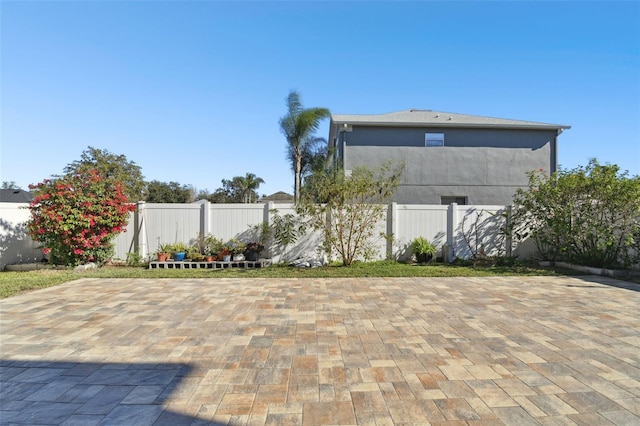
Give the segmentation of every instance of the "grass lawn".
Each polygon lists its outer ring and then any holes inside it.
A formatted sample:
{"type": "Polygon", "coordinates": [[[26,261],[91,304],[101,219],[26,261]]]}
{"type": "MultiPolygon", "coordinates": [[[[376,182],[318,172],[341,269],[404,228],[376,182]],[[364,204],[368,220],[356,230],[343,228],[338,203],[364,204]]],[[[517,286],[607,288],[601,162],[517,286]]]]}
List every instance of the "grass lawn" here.
{"type": "Polygon", "coordinates": [[[226,269],[222,270],[188,269],[157,269],[151,270],[140,267],[111,266],[87,271],[59,270],[41,270],[25,272],[0,272],[0,298],[5,298],[28,291],[57,285],[66,282],[82,278],[228,278],[232,277],[279,278],[385,277],[454,277],[514,275],[550,275],[573,274],[576,272],[531,266],[476,267],[439,264],[421,265],[404,264],[391,261],[380,261],[365,263],[357,263],[348,268],[335,265],[312,269],[301,269],[280,265],[276,265],[260,269],[226,269]]]}

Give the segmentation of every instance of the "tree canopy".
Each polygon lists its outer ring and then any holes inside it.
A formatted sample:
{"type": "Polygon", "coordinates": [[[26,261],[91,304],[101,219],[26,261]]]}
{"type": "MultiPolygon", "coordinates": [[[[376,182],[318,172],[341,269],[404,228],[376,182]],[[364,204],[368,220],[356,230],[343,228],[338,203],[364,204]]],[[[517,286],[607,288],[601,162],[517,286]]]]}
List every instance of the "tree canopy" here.
{"type": "Polygon", "coordinates": [[[299,93],[293,89],[289,94],[286,100],[287,114],[280,119],[279,124],[281,129],[287,140],[287,158],[291,163],[294,174],[294,198],[297,204],[300,200],[300,193],[304,161],[305,157],[308,159],[313,150],[314,144],[317,144],[317,139],[314,134],[322,120],[330,116],[330,111],[326,108],[304,108],[301,101],[299,93]]]}
{"type": "Polygon", "coordinates": [[[15,181],[3,181],[1,186],[0,189],[20,190],[21,188],[17,185],[15,181]]]}
{"type": "Polygon", "coordinates": [[[148,183],[146,201],[152,203],[188,203],[193,201],[194,197],[193,191],[191,187],[177,183],[172,181],[168,183],[155,180],[148,183]]]}
{"type": "Polygon", "coordinates": [[[78,174],[90,170],[96,170],[104,179],[112,179],[121,182],[126,196],[130,202],[134,202],[144,200],[144,194],[146,185],[140,167],[134,161],[128,161],[125,155],[117,155],[112,153],[105,149],[100,149],[90,146],[82,152],[80,160],[74,161],[64,168],[64,173],[68,175],[78,174]]]}

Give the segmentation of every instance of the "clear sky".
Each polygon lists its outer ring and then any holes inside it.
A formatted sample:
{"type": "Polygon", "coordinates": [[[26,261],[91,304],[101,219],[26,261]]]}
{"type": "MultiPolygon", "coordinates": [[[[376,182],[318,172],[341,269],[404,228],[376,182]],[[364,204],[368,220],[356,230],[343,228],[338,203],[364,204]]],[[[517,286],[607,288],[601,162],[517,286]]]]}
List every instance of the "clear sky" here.
{"type": "MultiPolygon", "coordinates": [[[[281,190],[292,193],[293,176],[285,155],[286,142],[278,127],[290,88],[300,91],[304,105],[326,107],[336,114],[378,114],[412,108],[571,125],[559,138],[559,164],[566,169],[586,164],[592,156],[602,163],[614,163],[634,175],[640,174],[640,2],[347,2],[79,1],[1,1],[0,181],[14,181],[23,188],[59,173],[89,146],[124,155],[141,166],[145,180],[173,181],[211,191],[221,186],[221,179],[252,172],[266,181],[258,191],[266,195],[281,190]]],[[[328,138],[328,122],[317,135],[328,138]]]]}

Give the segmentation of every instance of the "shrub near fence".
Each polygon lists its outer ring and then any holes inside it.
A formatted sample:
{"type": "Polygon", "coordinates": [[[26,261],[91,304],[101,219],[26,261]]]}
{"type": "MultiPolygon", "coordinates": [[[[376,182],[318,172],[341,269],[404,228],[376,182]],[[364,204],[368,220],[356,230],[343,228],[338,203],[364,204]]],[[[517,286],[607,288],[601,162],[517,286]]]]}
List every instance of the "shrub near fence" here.
{"type": "MultiPolygon", "coordinates": [[[[378,224],[379,235],[376,240],[377,258],[403,259],[410,255],[409,242],[420,235],[435,244],[441,254],[444,245],[448,246],[449,261],[457,257],[468,258],[481,247],[487,255],[508,254],[510,250],[516,255],[527,258],[534,252],[521,246],[510,248],[510,242],[501,233],[505,219],[506,206],[411,205],[392,203],[388,205],[386,218],[378,224]]],[[[273,220],[275,209],[280,216],[295,212],[293,204],[212,204],[205,200],[189,204],[156,204],[139,202],[127,225],[127,231],[120,234],[114,240],[115,258],[125,260],[128,252],[139,252],[142,258],[150,258],[161,244],[180,242],[195,243],[199,233],[210,234],[225,241],[235,238],[250,240],[254,238],[252,227],[273,220]]],[[[28,204],[2,203],[0,211],[0,222],[2,233],[0,239],[0,269],[7,264],[41,259],[42,255],[36,246],[22,230],[21,224],[29,218],[28,204]]],[[[289,259],[300,253],[314,253],[321,244],[321,234],[309,231],[289,247],[268,247],[266,254],[271,256],[275,262],[289,259]]]]}

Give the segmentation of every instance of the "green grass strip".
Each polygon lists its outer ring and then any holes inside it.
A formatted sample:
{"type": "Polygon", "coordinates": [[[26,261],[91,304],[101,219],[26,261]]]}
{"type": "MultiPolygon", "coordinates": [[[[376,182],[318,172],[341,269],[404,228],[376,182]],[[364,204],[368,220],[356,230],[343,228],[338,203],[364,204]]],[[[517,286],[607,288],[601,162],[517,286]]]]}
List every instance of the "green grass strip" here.
{"type": "Polygon", "coordinates": [[[423,265],[407,264],[390,261],[377,261],[379,262],[355,263],[350,267],[334,265],[311,269],[303,269],[280,265],[276,265],[259,269],[240,269],[236,268],[220,270],[202,269],[155,269],[151,270],[141,267],[110,266],[86,271],[60,270],[42,270],[23,272],[0,272],[0,298],[6,298],[25,292],[49,287],[82,278],[236,278],[344,278],[367,277],[474,277],[528,275],[558,275],[575,274],[577,272],[525,265],[480,267],[437,264],[423,265]]]}

